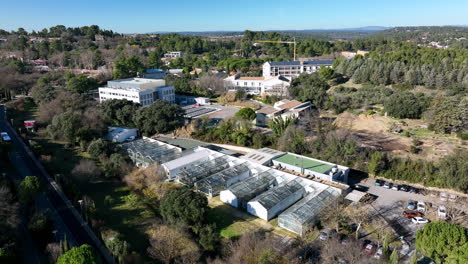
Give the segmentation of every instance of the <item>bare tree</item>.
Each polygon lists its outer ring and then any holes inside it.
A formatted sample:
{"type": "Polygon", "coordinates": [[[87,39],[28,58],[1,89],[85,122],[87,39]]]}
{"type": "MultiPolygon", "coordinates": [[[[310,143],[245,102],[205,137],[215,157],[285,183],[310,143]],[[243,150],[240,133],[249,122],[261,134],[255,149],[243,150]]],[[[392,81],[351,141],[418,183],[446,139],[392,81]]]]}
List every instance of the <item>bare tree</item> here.
{"type": "Polygon", "coordinates": [[[363,224],[369,221],[370,217],[369,211],[367,207],[363,207],[362,205],[356,205],[352,206],[348,206],[346,209],[346,216],[350,219],[355,223],[357,224],[356,233],[356,239],[359,239],[359,232],[363,224]]]}
{"type": "Polygon", "coordinates": [[[57,259],[63,254],[63,250],[60,244],[58,243],[48,243],[46,247],[46,251],[49,257],[50,262],[52,263],[56,263],[57,259]]]}
{"type": "Polygon", "coordinates": [[[19,203],[15,200],[13,195],[10,189],[6,186],[0,186],[0,222],[5,224],[12,228],[16,227],[20,222],[19,213],[19,203]]]}
{"type": "Polygon", "coordinates": [[[219,96],[225,94],[225,90],[224,83],[223,79],[220,78],[213,74],[212,74],[206,73],[208,74],[205,74],[201,77],[199,82],[200,90],[205,91],[210,91],[215,95],[219,96]]]}
{"type": "Polygon", "coordinates": [[[328,222],[338,233],[339,231],[340,223],[347,219],[347,215],[345,211],[346,207],[346,206],[345,202],[343,198],[340,198],[333,201],[325,208],[321,211],[319,215],[321,220],[324,222],[328,222]]]}
{"type": "Polygon", "coordinates": [[[375,259],[371,259],[367,256],[361,251],[361,246],[359,240],[351,239],[345,243],[342,243],[337,237],[333,237],[328,240],[324,242],[323,246],[320,253],[321,259],[320,263],[326,264],[345,263],[357,263],[361,264],[372,263],[376,263],[375,259]]]}
{"type": "Polygon", "coordinates": [[[73,175],[81,177],[91,178],[99,176],[102,172],[101,171],[98,167],[93,160],[87,159],[83,159],[73,168],[72,173],[73,175]]]}
{"type": "Polygon", "coordinates": [[[184,230],[170,227],[166,225],[159,226],[154,226],[147,232],[149,236],[150,246],[147,250],[149,254],[152,258],[157,259],[165,263],[196,263],[200,256],[200,251],[196,243],[190,239],[184,230]]]}

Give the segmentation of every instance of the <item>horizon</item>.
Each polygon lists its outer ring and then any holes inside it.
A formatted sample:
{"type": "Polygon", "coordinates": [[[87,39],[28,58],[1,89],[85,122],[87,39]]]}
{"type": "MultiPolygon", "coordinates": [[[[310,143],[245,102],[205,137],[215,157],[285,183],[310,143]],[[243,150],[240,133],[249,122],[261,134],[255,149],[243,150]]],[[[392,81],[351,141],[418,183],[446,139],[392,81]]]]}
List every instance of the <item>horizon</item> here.
{"type": "Polygon", "coordinates": [[[160,3],[144,0],[132,5],[125,1],[101,1],[97,2],[88,0],[80,1],[80,5],[73,5],[56,0],[47,0],[39,2],[27,0],[19,4],[0,0],[4,4],[0,14],[4,18],[0,22],[0,28],[11,31],[21,27],[29,32],[33,30],[37,31],[57,25],[63,25],[67,27],[79,27],[85,25],[98,25],[102,28],[125,34],[142,34],[156,32],[172,33],[183,32],[241,32],[245,30],[259,31],[326,30],[348,29],[368,27],[434,26],[461,25],[468,24],[466,13],[468,9],[468,2],[459,0],[446,1],[443,6],[434,0],[425,1],[417,0],[409,3],[402,0],[380,3],[375,3],[370,0],[356,0],[350,5],[348,1],[340,0],[335,1],[331,4],[312,1],[298,0],[283,6],[279,0],[270,0],[267,5],[262,1],[250,2],[246,0],[240,0],[234,5],[222,5],[218,1],[208,0],[203,0],[196,2],[181,0],[160,3]]]}

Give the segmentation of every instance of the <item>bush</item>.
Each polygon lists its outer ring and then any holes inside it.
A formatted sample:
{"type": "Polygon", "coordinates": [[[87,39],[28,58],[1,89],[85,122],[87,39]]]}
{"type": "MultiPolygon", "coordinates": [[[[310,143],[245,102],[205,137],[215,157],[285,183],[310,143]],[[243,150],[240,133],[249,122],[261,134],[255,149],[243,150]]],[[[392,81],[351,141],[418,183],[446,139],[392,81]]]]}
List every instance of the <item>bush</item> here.
{"type": "Polygon", "coordinates": [[[249,120],[254,120],[256,118],[256,114],[254,110],[252,108],[248,107],[245,107],[241,109],[235,114],[236,117],[240,117],[249,120]]]}
{"type": "Polygon", "coordinates": [[[27,204],[37,197],[42,188],[42,186],[40,180],[35,176],[26,176],[25,178],[20,184],[18,188],[18,193],[19,199],[22,203],[27,204]]]}

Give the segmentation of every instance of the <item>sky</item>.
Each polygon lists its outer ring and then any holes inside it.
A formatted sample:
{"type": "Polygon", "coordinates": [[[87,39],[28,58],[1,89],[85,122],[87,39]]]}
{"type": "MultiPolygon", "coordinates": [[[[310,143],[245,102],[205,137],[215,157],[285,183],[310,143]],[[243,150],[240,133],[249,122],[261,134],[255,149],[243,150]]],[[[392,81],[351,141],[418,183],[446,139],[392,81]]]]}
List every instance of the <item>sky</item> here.
{"type": "Polygon", "coordinates": [[[120,33],[133,33],[193,31],[228,31],[259,30],[285,30],[349,28],[369,26],[390,26],[455,25],[468,25],[468,0],[299,0],[137,0],[131,1],[111,0],[0,0],[0,29],[13,30],[23,26],[27,31],[38,30],[56,25],[64,25],[68,27],[76,27],[94,24],[120,33]]]}

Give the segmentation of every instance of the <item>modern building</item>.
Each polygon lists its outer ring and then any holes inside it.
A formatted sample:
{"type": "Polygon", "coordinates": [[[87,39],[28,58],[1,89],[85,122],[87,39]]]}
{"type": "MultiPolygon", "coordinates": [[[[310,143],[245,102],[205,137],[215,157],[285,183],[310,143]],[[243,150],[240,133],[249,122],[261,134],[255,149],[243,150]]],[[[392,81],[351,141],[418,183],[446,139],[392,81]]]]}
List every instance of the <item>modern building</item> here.
{"type": "Polygon", "coordinates": [[[127,79],[108,81],[106,87],[99,87],[99,94],[100,102],[113,99],[125,99],[146,106],[153,104],[157,100],[162,100],[171,103],[175,103],[175,91],[174,86],[166,85],[165,80],[161,80],[141,78],[131,78],[127,79]]]}
{"type": "Polygon", "coordinates": [[[336,188],[317,183],[312,189],[313,189],[307,196],[300,200],[278,216],[278,226],[279,226],[297,234],[302,235],[306,233],[316,222],[321,211],[329,205],[329,204],[340,196],[339,192],[336,188]]]}
{"type": "Polygon", "coordinates": [[[299,177],[282,185],[273,188],[259,195],[247,203],[247,212],[258,217],[267,221],[276,216],[290,206],[302,198],[306,193],[306,189],[303,185],[303,183],[299,177]]]}
{"type": "Polygon", "coordinates": [[[301,119],[300,118],[306,115],[311,108],[310,102],[305,102],[305,103],[293,100],[284,99],[274,104],[276,105],[272,106],[265,106],[260,109],[256,111],[256,117],[255,121],[257,126],[263,127],[267,126],[268,122],[277,117],[280,117],[284,119],[292,117],[301,119]]]}
{"type": "Polygon", "coordinates": [[[166,74],[165,75],[165,71],[161,69],[147,69],[143,74],[143,78],[152,79],[164,79],[166,74]]]}
{"type": "Polygon", "coordinates": [[[263,64],[263,77],[268,78],[276,76],[282,76],[291,79],[298,76],[303,73],[312,73],[318,71],[322,67],[331,67],[334,61],[332,60],[311,60],[309,61],[279,61],[267,62],[263,64]]]}
{"type": "Polygon", "coordinates": [[[347,179],[350,169],[347,167],[328,162],[323,161],[304,156],[292,153],[288,153],[284,155],[279,157],[272,160],[272,162],[276,168],[286,169],[306,176],[307,177],[313,177],[325,180],[332,182],[338,182],[347,183],[347,179]]]}
{"type": "Polygon", "coordinates": [[[127,141],[131,141],[135,139],[138,135],[138,129],[136,128],[122,127],[108,127],[108,133],[106,137],[107,140],[114,142],[121,143],[127,141]]]}
{"type": "Polygon", "coordinates": [[[286,96],[288,93],[288,87],[291,85],[288,79],[281,76],[261,77],[242,77],[238,74],[236,74],[231,76],[224,79],[224,83],[225,87],[228,91],[236,91],[242,88],[246,93],[254,95],[269,95],[286,96]]]}

